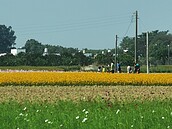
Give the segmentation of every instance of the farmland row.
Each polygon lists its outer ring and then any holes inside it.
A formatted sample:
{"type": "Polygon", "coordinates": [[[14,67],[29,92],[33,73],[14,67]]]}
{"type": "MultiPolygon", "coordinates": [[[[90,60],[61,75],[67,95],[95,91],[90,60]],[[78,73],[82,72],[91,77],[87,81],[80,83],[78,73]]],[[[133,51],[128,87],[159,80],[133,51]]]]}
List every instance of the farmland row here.
{"type": "Polygon", "coordinates": [[[59,101],[60,100],[71,100],[75,102],[82,101],[102,101],[102,100],[115,102],[116,101],[123,102],[145,100],[151,100],[149,101],[156,100],[162,100],[171,99],[172,101],[172,87],[166,86],[114,86],[71,86],[67,87],[61,86],[34,86],[28,87],[18,86],[12,87],[14,86],[7,86],[3,87],[0,87],[0,102],[4,102],[13,101],[22,102],[26,101],[35,102],[46,102],[50,103],[59,101]]]}
{"type": "Polygon", "coordinates": [[[116,74],[106,73],[86,72],[1,72],[0,75],[0,86],[4,86],[9,85],[14,86],[18,85],[29,86],[33,85],[37,86],[50,85],[73,86],[80,85],[101,85],[99,86],[104,85],[104,86],[111,85],[129,85],[150,86],[172,86],[172,74],[116,74]]]}

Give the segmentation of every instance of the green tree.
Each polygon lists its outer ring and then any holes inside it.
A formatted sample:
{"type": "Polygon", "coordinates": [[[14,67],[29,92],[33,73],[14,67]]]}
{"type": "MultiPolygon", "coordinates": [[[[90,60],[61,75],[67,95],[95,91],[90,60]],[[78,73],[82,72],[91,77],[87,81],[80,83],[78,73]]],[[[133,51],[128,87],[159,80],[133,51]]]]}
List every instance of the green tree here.
{"type": "Polygon", "coordinates": [[[72,62],[73,65],[80,65],[81,66],[88,65],[92,63],[92,61],[91,57],[87,57],[81,52],[76,52],[73,57],[72,62]]]}
{"type": "Polygon", "coordinates": [[[169,31],[159,31],[158,30],[151,32],[149,35],[149,40],[150,38],[149,42],[150,46],[149,47],[150,50],[149,51],[151,59],[151,63],[162,64],[164,65],[167,61],[168,54],[168,50],[167,46],[170,45],[171,47],[172,43],[172,35],[167,32],[169,31]]]}
{"type": "Polygon", "coordinates": [[[132,56],[127,54],[128,53],[123,53],[122,55],[121,53],[118,59],[118,61],[121,65],[125,66],[129,66],[127,65],[132,66],[134,64],[134,60],[132,56]]]}
{"type": "Polygon", "coordinates": [[[32,54],[43,54],[44,50],[44,46],[40,43],[34,39],[29,39],[31,40],[27,40],[25,46],[26,52],[32,54]]]}
{"type": "Polygon", "coordinates": [[[129,37],[127,36],[126,38],[125,36],[119,46],[118,51],[118,58],[121,59],[117,61],[122,62],[120,61],[124,62],[121,64],[126,65],[128,65],[124,63],[125,61],[124,60],[126,59],[126,55],[128,57],[127,60],[129,60],[133,61],[134,59],[134,51],[135,53],[134,46],[134,38],[133,37],[129,37]],[[125,51],[125,49],[126,50],[126,54],[125,51]],[[123,59],[124,56],[125,59],[123,59]],[[125,53],[125,56],[124,54],[125,53]]]}
{"type": "Polygon", "coordinates": [[[16,65],[19,66],[25,66],[27,62],[26,54],[27,56],[27,54],[23,52],[19,52],[21,53],[17,54],[17,56],[15,56],[16,60],[16,65]]]}
{"type": "Polygon", "coordinates": [[[113,60],[114,62],[114,57],[112,53],[113,52],[107,52],[109,53],[102,54],[98,54],[95,58],[95,60],[97,64],[106,65],[110,64],[113,60]]]}
{"type": "Polygon", "coordinates": [[[44,61],[45,59],[46,63],[45,65],[50,66],[57,66],[61,65],[62,61],[61,60],[61,56],[59,55],[53,55],[52,54],[44,56],[44,61]]]}
{"type": "Polygon", "coordinates": [[[0,25],[0,53],[3,53],[10,52],[10,48],[14,45],[15,45],[16,36],[13,34],[16,32],[13,31],[11,26],[7,27],[4,25],[0,25]]]}
{"type": "MultiPolygon", "coordinates": [[[[149,33],[149,53],[150,63],[155,64],[162,64],[162,65],[166,64],[168,55],[168,50],[167,46],[169,45],[172,46],[172,35],[167,32],[169,31],[162,31],[156,30],[149,33]]],[[[123,54],[123,50],[128,50],[128,52],[126,54],[130,56],[127,58],[131,58],[132,61],[134,58],[134,51],[135,53],[134,46],[134,42],[135,42],[133,37],[124,37],[124,38],[121,43],[119,48],[120,50],[119,56],[120,60],[124,60],[122,58],[126,56],[120,57],[121,54],[123,54]]],[[[143,33],[142,34],[138,36],[137,53],[139,58],[139,62],[143,64],[147,63],[146,62],[146,35],[147,34],[143,33]]]]}
{"type": "Polygon", "coordinates": [[[0,65],[3,66],[16,66],[16,57],[11,54],[7,54],[7,55],[0,57],[0,65]]]}
{"type": "Polygon", "coordinates": [[[65,52],[64,51],[61,55],[61,61],[62,63],[60,64],[65,65],[72,65],[73,61],[72,60],[73,57],[71,53],[65,52]]]}

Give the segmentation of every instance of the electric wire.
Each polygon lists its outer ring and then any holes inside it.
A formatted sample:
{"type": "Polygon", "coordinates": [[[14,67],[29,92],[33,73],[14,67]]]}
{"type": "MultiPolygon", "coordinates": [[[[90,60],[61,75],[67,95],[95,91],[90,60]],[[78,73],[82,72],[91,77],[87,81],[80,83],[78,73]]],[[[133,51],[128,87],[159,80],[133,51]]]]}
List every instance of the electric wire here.
{"type": "Polygon", "coordinates": [[[126,37],[128,33],[132,23],[133,23],[133,16],[132,14],[131,20],[128,27],[127,28],[127,29],[123,37],[126,37]]]}
{"type": "Polygon", "coordinates": [[[43,33],[54,32],[58,32],[71,31],[84,29],[93,28],[99,28],[116,24],[123,24],[128,23],[130,19],[126,16],[115,17],[113,16],[114,17],[109,17],[97,18],[96,20],[96,18],[83,21],[79,21],[71,23],[71,22],[59,24],[51,25],[45,26],[47,25],[39,26],[27,26],[16,28],[18,30],[17,32],[22,34],[23,35],[27,35],[29,33],[43,33]]]}

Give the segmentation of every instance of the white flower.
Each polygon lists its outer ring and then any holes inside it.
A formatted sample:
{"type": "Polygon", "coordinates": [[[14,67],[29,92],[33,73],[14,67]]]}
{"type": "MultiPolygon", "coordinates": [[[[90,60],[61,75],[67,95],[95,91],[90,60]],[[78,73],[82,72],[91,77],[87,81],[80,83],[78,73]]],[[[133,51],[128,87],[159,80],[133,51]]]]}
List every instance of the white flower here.
{"type": "Polygon", "coordinates": [[[170,126],[167,126],[167,128],[170,128],[170,126]]]}
{"type": "Polygon", "coordinates": [[[48,119],[46,119],[45,122],[48,122],[48,119]]]}
{"type": "Polygon", "coordinates": [[[162,117],[162,119],[165,119],[165,117],[162,117]]]}
{"type": "Polygon", "coordinates": [[[39,110],[35,111],[38,112],[39,112],[39,110]]]}
{"type": "Polygon", "coordinates": [[[54,122],[48,121],[48,124],[52,124],[54,122]]]}
{"type": "Polygon", "coordinates": [[[61,123],[60,127],[64,126],[62,125],[61,123]]]}
{"type": "Polygon", "coordinates": [[[22,113],[19,114],[20,116],[24,116],[24,114],[22,113]]]}
{"type": "Polygon", "coordinates": [[[170,114],[172,115],[172,111],[170,114]]]}
{"type": "Polygon", "coordinates": [[[141,119],[143,119],[143,116],[141,116],[141,119]]]}
{"type": "Polygon", "coordinates": [[[135,126],[131,125],[131,129],[132,128],[135,126]]]}
{"type": "Polygon", "coordinates": [[[152,113],[156,112],[154,111],[153,109],[152,113]]]}
{"type": "Polygon", "coordinates": [[[24,120],[28,122],[29,120],[30,119],[24,118],[24,120]]]}
{"type": "Polygon", "coordinates": [[[26,110],[27,108],[26,107],[22,110],[26,110]]]}
{"type": "Polygon", "coordinates": [[[79,119],[79,116],[77,116],[76,119],[79,119]]]}
{"type": "Polygon", "coordinates": [[[85,114],[88,114],[90,112],[86,111],[85,110],[85,114]]]}
{"type": "Polygon", "coordinates": [[[83,123],[89,118],[85,118],[82,120],[82,124],[83,123]]]}
{"type": "Polygon", "coordinates": [[[116,114],[118,114],[120,110],[118,109],[116,112],[116,114]]]}
{"type": "Polygon", "coordinates": [[[82,112],[85,112],[86,110],[87,109],[83,109],[82,112]]]}

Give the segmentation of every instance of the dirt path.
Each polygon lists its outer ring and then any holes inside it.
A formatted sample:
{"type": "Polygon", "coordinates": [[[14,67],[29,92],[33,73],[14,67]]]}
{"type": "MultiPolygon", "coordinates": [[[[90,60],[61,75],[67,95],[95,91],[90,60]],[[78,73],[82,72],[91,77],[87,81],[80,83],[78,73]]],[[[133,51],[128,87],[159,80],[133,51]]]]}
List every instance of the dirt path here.
{"type": "Polygon", "coordinates": [[[143,100],[154,100],[158,99],[162,100],[167,99],[172,99],[172,87],[170,86],[149,86],[151,87],[145,86],[73,86],[69,87],[65,86],[38,86],[40,87],[33,86],[29,87],[19,86],[10,87],[12,86],[8,86],[4,87],[0,87],[0,102],[3,102],[11,100],[16,100],[14,101],[22,102],[26,100],[28,101],[35,102],[54,102],[60,100],[71,100],[75,101],[82,100],[88,101],[96,99],[101,99],[115,101],[124,101],[143,100]]]}

